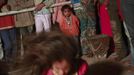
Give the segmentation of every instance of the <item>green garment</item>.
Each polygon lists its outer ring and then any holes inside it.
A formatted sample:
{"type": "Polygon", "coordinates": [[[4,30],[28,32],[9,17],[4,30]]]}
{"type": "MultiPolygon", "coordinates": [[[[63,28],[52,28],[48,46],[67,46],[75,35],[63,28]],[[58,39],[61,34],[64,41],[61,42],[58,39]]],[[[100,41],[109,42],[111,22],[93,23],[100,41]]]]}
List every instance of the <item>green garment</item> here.
{"type": "Polygon", "coordinates": [[[94,28],[95,28],[96,22],[94,18],[92,17],[94,16],[90,16],[90,13],[93,13],[94,15],[95,11],[95,7],[93,3],[93,0],[81,0],[81,6],[80,6],[82,9],[75,10],[75,12],[78,17],[80,21],[80,30],[81,32],[80,37],[82,52],[84,53],[88,51],[89,49],[89,47],[87,41],[87,35],[85,34],[89,34],[90,36],[90,31],[88,31],[89,29],[94,28]]]}
{"type": "Polygon", "coordinates": [[[42,8],[43,9],[39,11],[35,14],[49,14],[50,13],[50,9],[51,5],[55,3],[55,0],[45,0],[42,2],[46,5],[42,8]]]}

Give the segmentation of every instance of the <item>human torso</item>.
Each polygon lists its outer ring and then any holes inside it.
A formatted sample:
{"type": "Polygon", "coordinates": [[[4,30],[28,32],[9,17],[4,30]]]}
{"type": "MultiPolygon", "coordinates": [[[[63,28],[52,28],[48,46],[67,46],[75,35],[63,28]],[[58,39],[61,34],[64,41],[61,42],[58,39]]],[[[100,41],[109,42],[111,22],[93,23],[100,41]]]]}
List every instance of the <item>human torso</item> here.
{"type": "MultiPolygon", "coordinates": [[[[39,15],[42,14],[40,15],[45,14],[50,14],[50,10],[48,9],[44,6],[40,11],[35,11],[36,16],[37,15],[39,15]]],[[[42,1],[43,3],[43,0],[34,0],[35,6],[39,5],[42,1]]],[[[47,1],[49,0],[44,0],[47,1]]]]}
{"type": "MultiPolygon", "coordinates": [[[[0,30],[5,29],[13,28],[15,24],[14,21],[14,17],[12,15],[8,15],[6,16],[0,16],[0,30]]],[[[7,10],[6,5],[5,5],[1,7],[1,12],[4,12],[2,13],[7,12],[8,12],[8,8],[7,10]]]]}
{"type": "Polygon", "coordinates": [[[63,32],[64,33],[68,35],[74,36],[78,36],[79,34],[79,22],[76,16],[72,15],[68,18],[68,19],[64,17],[62,17],[62,20],[60,24],[60,27],[63,32]]]}

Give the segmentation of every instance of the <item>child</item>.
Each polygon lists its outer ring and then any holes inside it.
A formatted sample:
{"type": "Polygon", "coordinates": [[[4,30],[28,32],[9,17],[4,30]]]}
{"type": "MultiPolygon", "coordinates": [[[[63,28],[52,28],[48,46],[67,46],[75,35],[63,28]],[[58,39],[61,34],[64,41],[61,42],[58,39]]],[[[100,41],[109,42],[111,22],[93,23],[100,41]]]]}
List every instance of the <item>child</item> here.
{"type": "Polygon", "coordinates": [[[30,63],[31,65],[33,64],[38,65],[43,67],[43,69],[41,71],[42,75],[85,75],[86,71],[87,73],[88,66],[86,62],[77,57],[78,49],[77,45],[72,38],[68,37],[61,33],[57,32],[51,32],[47,33],[34,36],[26,40],[28,42],[25,45],[26,55],[25,56],[25,61],[28,61],[26,64],[30,63]]]}
{"type": "Polygon", "coordinates": [[[51,27],[51,14],[49,9],[52,4],[54,4],[55,0],[34,0],[36,8],[35,11],[36,11],[35,14],[35,21],[36,33],[39,33],[43,31],[43,28],[45,32],[49,32],[51,27]]]}
{"type": "Polygon", "coordinates": [[[59,21],[61,31],[66,35],[74,37],[77,39],[78,39],[79,33],[79,21],[77,17],[73,14],[72,9],[69,5],[65,5],[61,8],[62,14],[62,16],[60,22],[59,21]]]}

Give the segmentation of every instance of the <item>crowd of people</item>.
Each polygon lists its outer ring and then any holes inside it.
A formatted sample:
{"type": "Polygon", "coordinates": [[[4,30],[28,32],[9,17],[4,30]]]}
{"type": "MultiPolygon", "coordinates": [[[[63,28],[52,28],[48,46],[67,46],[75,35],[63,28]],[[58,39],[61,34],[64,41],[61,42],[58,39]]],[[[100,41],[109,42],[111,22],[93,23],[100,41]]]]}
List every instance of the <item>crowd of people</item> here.
{"type": "MultiPolygon", "coordinates": [[[[38,66],[38,70],[40,70],[39,75],[91,75],[89,74],[98,75],[105,75],[103,69],[108,70],[108,72],[112,71],[112,70],[108,68],[116,68],[117,71],[114,70],[112,75],[123,75],[124,71],[125,70],[123,66],[117,63],[109,62],[102,62],[96,63],[92,65],[88,65],[86,61],[81,58],[84,54],[86,56],[91,50],[88,38],[91,38],[87,36],[94,36],[100,34],[106,35],[110,39],[109,43],[109,47],[107,57],[109,59],[120,61],[128,55],[130,55],[132,67],[134,63],[134,56],[133,45],[134,47],[133,38],[133,16],[134,18],[133,12],[134,12],[133,8],[134,0],[26,0],[0,0],[0,12],[3,13],[16,10],[17,11],[27,8],[31,7],[35,7],[35,11],[21,13],[13,15],[0,16],[0,37],[2,42],[2,46],[4,54],[3,58],[0,60],[9,63],[14,62],[17,55],[17,51],[20,49],[19,46],[23,47],[24,52],[22,62],[24,64],[30,65],[34,65],[38,66]],[[52,8],[51,5],[58,3],[66,2],[68,1],[74,2],[71,4],[60,5],[52,8]],[[23,40],[22,37],[29,37],[23,40]],[[19,44],[18,40],[22,42],[19,44]]],[[[0,61],[0,66],[4,66],[2,64],[0,61]]]]}

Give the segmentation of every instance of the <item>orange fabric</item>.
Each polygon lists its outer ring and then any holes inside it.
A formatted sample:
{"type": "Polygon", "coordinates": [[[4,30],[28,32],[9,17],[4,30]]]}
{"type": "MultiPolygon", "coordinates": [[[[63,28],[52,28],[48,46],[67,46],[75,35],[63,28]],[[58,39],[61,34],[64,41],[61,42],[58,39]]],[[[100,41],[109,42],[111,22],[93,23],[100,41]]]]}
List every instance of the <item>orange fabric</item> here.
{"type": "Polygon", "coordinates": [[[16,25],[15,24],[13,16],[1,16],[0,19],[0,28],[12,26],[16,25]]]}
{"type": "Polygon", "coordinates": [[[78,18],[74,15],[71,15],[71,17],[72,21],[70,25],[67,24],[66,19],[64,16],[62,16],[60,22],[59,21],[61,31],[65,34],[69,36],[78,36],[80,31],[79,30],[79,22],[78,18]]]}

